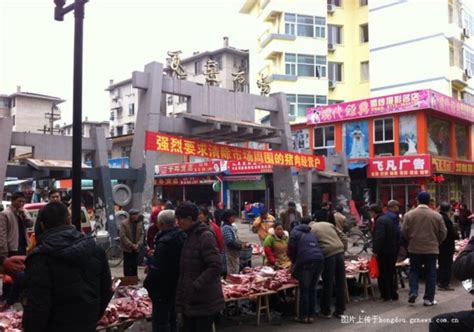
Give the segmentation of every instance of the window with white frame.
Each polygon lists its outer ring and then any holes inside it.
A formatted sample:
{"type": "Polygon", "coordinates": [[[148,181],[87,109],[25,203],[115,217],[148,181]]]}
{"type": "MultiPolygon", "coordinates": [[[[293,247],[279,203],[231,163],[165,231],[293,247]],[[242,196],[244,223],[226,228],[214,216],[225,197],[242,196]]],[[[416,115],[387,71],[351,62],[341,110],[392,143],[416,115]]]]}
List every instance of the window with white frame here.
{"type": "Polygon", "coordinates": [[[341,63],[332,62],[328,62],[328,78],[330,79],[328,80],[341,82],[343,79],[342,71],[343,69],[343,64],[341,63]]]}
{"type": "Polygon", "coordinates": [[[131,122],[132,123],[128,123],[127,126],[127,134],[131,134],[134,133],[135,125],[135,124],[131,122]]]}
{"type": "Polygon", "coordinates": [[[331,126],[326,126],[316,127],[314,130],[314,154],[321,156],[328,156],[334,154],[335,142],[335,128],[332,124],[331,126]]]}
{"type": "Polygon", "coordinates": [[[381,119],[374,120],[374,149],[375,155],[394,155],[394,127],[393,118],[385,118],[381,119]]]}
{"type": "Polygon", "coordinates": [[[293,14],[285,13],[285,17],[284,15],[285,21],[285,34],[290,35],[296,35],[296,14],[293,14]]]}
{"type": "Polygon", "coordinates": [[[470,13],[465,10],[462,12],[463,22],[463,28],[469,30],[471,34],[474,33],[474,17],[470,13]]]}
{"type": "Polygon", "coordinates": [[[344,27],[337,25],[328,25],[328,42],[332,44],[342,44],[342,28],[344,27]]]}
{"type": "Polygon", "coordinates": [[[132,104],[129,104],[129,116],[133,116],[135,114],[135,110],[133,102],[132,104]]]}
{"type": "Polygon", "coordinates": [[[474,72],[474,53],[465,48],[464,51],[465,69],[470,69],[473,74],[474,72]]]}
{"type": "Polygon", "coordinates": [[[326,38],[326,21],[325,17],[323,17],[285,13],[284,17],[285,21],[285,34],[289,35],[322,38],[326,38]]]}
{"type": "Polygon", "coordinates": [[[305,95],[287,94],[287,100],[289,104],[289,115],[296,117],[306,117],[306,113],[307,108],[310,108],[316,106],[323,105],[327,105],[327,97],[323,95],[305,95]]]}
{"type": "Polygon", "coordinates": [[[361,81],[368,81],[370,79],[369,66],[369,62],[367,61],[363,62],[361,62],[361,81]]]}
{"type": "Polygon", "coordinates": [[[292,75],[308,77],[326,77],[327,73],[327,64],[325,56],[317,56],[311,55],[297,54],[285,53],[285,75],[292,75]]]}

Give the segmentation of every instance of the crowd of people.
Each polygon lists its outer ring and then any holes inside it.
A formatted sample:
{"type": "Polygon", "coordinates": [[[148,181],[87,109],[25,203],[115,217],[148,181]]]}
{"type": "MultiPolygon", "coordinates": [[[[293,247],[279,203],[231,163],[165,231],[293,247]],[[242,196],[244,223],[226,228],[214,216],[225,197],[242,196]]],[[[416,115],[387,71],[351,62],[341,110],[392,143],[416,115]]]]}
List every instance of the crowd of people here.
{"type": "MultiPolygon", "coordinates": [[[[137,277],[142,247],[149,247],[146,254],[147,274],[143,283],[153,303],[152,323],[154,331],[177,331],[179,321],[184,331],[210,331],[217,316],[225,308],[221,279],[230,274],[238,274],[242,269],[241,256],[252,245],[241,240],[235,224],[240,214],[221,205],[212,214],[207,207],[185,202],[174,208],[170,202],[154,208],[150,218],[150,225],[145,233],[143,214],[131,208],[120,222],[119,233],[124,256],[123,272],[125,277],[137,277]]],[[[39,211],[35,226],[34,244],[29,243],[26,230],[33,225],[33,220],[24,209],[25,197],[20,193],[13,194],[11,206],[0,213],[0,264],[6,274],[12,277],[12,283],[4,283],[3,294],[9,304],[18,300],[21,292],[24,310],[23,327],[25,331],[93,331],[113,294],[110,270],[104,250],[90,236],[86,236],[71,225],[71,217],[67,207],[55,198],[55,192],[51,192],[49,203],[39,211]],[[80,317],[75,312],[83,313],[80,317]]],[[[276,219],[264,206],[259,206],[259,214],[251,226],[263,247],[267,265],[277,269],[291,269],[292,276],[299,281],[299,315],[294,321],[311,324],[316,316],[323,318],[342,317],[346,309],[345,289],[346,285],[345,258],[348,242],[345,232],[348,226],[342,205],[333,212],[329,203],[324,203],[312,216],[299,212],[295,202],[288,202],[287,207],[276,219]],[[317,297],[316,287],[322,278],[322,293],[317,297]],[[335,301],[333,311],[331,306],[334,293],[335,301]],[[318,300],[320,311],[316,311],[318,300]]],[[[406,251],[410,261],[408,303],[414,305],[419,295],[418,282],[424,266],[425,287],[422,301],[425,306],[435,305],[436,288],[441,291],[453,290],[450,284],[453,267],[454,241],[460,236],[454,224],[461,224],[461,237],[470,236],[465,225],[472,220],[472,213],[463,205],[455,206],[450,203],[442,203],[434,210],[429,193],[420,192],[417,198],[419,204],[401,217],[399,203],[393,199],[384,207],[374,203],[368,207],[372,221],[373,255],[377,259],[379,288],[382,301],[399,301],[395,264],[402,251],[406,251]]]]}

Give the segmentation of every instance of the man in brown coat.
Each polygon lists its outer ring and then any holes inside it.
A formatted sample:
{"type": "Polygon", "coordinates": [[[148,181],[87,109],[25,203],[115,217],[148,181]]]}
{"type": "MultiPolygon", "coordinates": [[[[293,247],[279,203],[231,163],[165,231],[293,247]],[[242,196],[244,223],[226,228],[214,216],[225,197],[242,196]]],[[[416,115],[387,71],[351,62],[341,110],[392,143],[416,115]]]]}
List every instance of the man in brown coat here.
{"type": "Polygon", "coordinates": [[[33,226],[33,221],[31,217],[24,207],[26,201],[24,193],[17,192],[12,195],[11,202],[11,206],[0,213],[0,255],[5,256],[26,255],[26,249],[28,244],[27,235],[27,229],[33,226]]]}
{"type": "Polygon", "coordinates": [[[440,245],[445,239],[447,235],[447,230],[442,217],[438,212],[432,210],[428,205],[430,201],[430,195],[426,192],[420,192],[417,199],[419,204],[417,208],[406,213],[403,220],[402,229],[402,235],[408,243],[408,251],[410,258],[410,266],[409,281],[410,287],[408,303],[414,304],[418,295],[418,281],[419,275],[422,265],[425,265],[426,277],[426,282],[424,298],[424,306],[431,306],[437,304],[435,299],[436,283],[436,263],[440,245]]]}
{"type": "Polygon", "coordinates": [[[283,225],[284,230],[290,232],[293,227],[301,223],[302,218],[301,213],[296,210],[296,206],[295,202],[290,201],[288,204],[288,209],[280,214],[280,219],[283,225]]]}
{"type": "Polygon", "coordinates": [[[221,283],[222,261],[217,247],[215,235],[209,226],[197,220],[199,210],[197,206],[191,203],[186,202],[177,207],[175,214],[179,227],[187,233],[187,238],[182,249],[180,263],[180,270],[176,298],[176,310],[182,315],[183,331],[196,331],[203,332],[212,331],[212,325],[217,314],[224,309],[224,301],[221,283]]]}
{"type": "Polygon", "coordinates": [[[140,217],[140,212],[135,209],[128,210],[129,218],[122,221],[119,231],[121,246],[122,246],[124,261],[123,267],[124,271],[124,276],[138,276],[138,258],[140,250],[144,242],[144,233],[143,222],[140,217]]]}

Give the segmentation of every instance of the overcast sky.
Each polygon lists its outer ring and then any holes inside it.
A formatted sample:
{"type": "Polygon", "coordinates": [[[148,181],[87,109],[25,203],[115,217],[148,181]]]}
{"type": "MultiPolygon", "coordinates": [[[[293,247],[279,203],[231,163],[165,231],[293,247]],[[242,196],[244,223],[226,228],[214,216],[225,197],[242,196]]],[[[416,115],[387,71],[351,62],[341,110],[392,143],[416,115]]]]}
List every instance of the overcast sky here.
{"type": "MultiPolygon", "coordinates": [[[[144,65],[152,61],[164,62],[168,50],[182,50],[185,56],[191,55],[193,51],[213,50],[222,46],[222,36],[230,36],[230,45],[239,48],[249,48],[256,37],[251,17],[237,13],[245,0],[91,0],[86,6],[84,38],[83,116],[96,120],[109,120],[109,94],[105,91],[111,78],[116,82],[130,77],[133,70],[143,70],[144,65]]],[[[63,22],[54,21],[54,0],[0,0],[0,94],[9,94],[15,92],[18,85],[25,91],[57,96],[67,100],[61,107],[63,114],[61,122],[72,123],[73,32],[74,18],[69,13],[63,22]]],[[[69,0],[65,4],[73,2],[69,0]]]]}

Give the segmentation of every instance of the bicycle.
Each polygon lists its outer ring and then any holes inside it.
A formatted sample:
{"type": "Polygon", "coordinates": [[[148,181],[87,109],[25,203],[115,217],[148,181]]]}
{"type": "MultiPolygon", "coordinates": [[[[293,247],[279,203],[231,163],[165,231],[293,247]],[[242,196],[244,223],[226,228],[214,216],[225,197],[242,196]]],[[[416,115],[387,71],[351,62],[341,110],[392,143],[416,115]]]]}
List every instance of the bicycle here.
{"type": "Polygon", "coordinates": [[[105,253],[110,267],[116,267],[120,265],[122,263],[123,259],[123,252],[119,242],[121,238],[117,237],[113,239],[113,243],[106,249],[105,253]]]}
{"type": "Polygon", "coordinates": [[[372,254],[372,236],[370,230],[370,226],[368,222],[364,224],[359,226],[357,231],[351,230],[348,235],[348,244],[346,252],[348,255],[355,256],[359,255],[365,251],[368,254],[372,254]]]}

